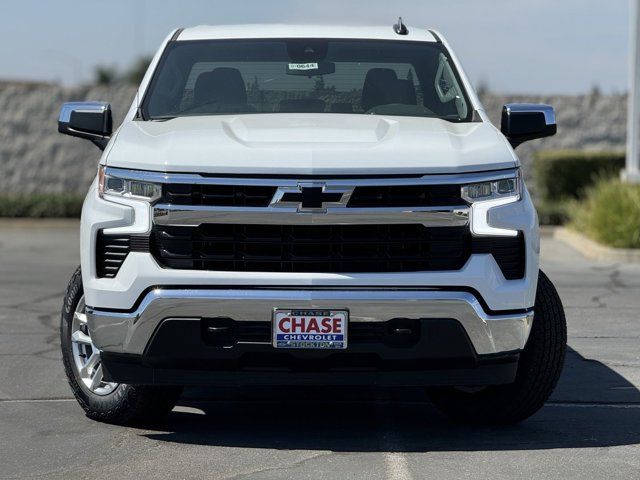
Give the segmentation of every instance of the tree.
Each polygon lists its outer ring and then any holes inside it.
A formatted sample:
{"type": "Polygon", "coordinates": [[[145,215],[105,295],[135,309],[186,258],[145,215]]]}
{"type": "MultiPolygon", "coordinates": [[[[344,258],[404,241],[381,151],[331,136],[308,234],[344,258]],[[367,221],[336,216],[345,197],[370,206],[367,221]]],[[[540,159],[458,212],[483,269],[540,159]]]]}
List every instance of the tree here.
{"type": "Polygon", "coordinates": [[[480,79],[477,86],[476,91],[478,95],[482,97],[486,95],[491,91],[490,88],[488,81],[485,79],[480,79]]]}
{"type": "Polygon", "coordinates": [[[117,79],[117,72],[115,68],[106,66],[97,66],[94,73],[95,77],[95,82],[97,85],[108,86],[113,84],[117,79]]]}
{"type": "Polygon", "coordinates": [[[134,85],[139,85],[141,82],[147,70],[152,59],[151,57],[146,56],[140,58],[124,73],[123,78],[127,83],[134,85]]]}
{"type": "Polygon", "coordinates": [[[251,93],[258,92],[260,91],[260,87],[259,82],[257,75],[254,78],[253,82],[249,83],[248,82],[247,88],[248,86],[247,90],[251,93]]]}
{"type": "Polygon", "coordinates": [[[94,80],[95,84],[108,86],[118,82],[125,82],[136,86],[140,84],[146,72],[151,61],[151,57],[141,57],[132,64],[122,75],[115,67],[111,66],[100,65],[95,68],[94,80]]]}
{"type": "Polygon", "coordinates": [[[314,92],[318,93],[322,93],[324,92],[326,88],[324,78],[322,75],[315,80],[314,88],[314,92]]]}

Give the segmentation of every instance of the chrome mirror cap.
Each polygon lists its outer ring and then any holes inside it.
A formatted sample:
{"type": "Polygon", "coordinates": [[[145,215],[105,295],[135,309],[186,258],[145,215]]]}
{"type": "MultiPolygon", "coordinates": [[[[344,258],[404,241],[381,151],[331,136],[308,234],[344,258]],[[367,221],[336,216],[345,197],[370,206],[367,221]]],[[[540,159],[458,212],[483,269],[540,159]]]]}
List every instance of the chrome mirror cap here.
{"type": "Polygon", "coordinates": [[[502,116],[501,131],[508,139],[514,148],[526,141],[555,135],[557,131],[557,127],[555,111],[552,106],[543,104],[515,103],[511,103],[504,106],[502,112],[502,116]]]}
{"type": "Polygon", "coordinates": [[[104,150],[112,134],[113,123],[110,103],[104,102],[71,102],[63,104],[61,109],[58,121],[58,131],[63,134],[90,140],[101,149],[104,150]]]}
{"type": "Polygon", "coordinates": [[[105,102],[92,102],[68,102],[63,104],[60,113],[59,122],[69,123],[72,111],[79,111],[103,114],[108,109],[110,109],[110,104],[105,102]]]}

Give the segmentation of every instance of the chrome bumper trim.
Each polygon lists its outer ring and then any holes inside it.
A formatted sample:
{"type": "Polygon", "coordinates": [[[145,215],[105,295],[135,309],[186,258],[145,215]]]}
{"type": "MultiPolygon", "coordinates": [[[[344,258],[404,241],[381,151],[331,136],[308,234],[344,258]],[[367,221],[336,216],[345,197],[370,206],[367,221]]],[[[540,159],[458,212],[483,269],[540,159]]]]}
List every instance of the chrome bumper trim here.
{"type": "Polygon", "coordinates": [[[231,317],[238,321],[247,320],[271,320],[273,308],[325,309],[329,308],[349,310],[351,322],[380,322],[395,318],[452,318],[458,320],[466,331],[477,353],[481,355],[520,350],[524,347],[533,321],[533,312],[501,315],[490,315],[485,312],[476,298],[470,293],[432,290],[288,290],[190,289],[178,290],[158,288],[148,293],[135,311],[129,313],[113,312],[87,307],[88,322],[94,344],[101,350],[117,353],[142,354],[158,325],[166,318],[197,318],[218,316],[231,317]]]}
{"type": "Polygon", "coordinates": [[[365,224],[421,224],[432,227],[465,226],[469,221],[469,210],[468,206],[442,207],[380,208],[358,208],[330,207],[322,212],[299,212],[296,207],[232,207],[186,206],[160,204],[153,206],[153,215],[154,223],[161,225],[186,226],[198,226],[205,223],[222,224],[235,224],[328,225],[365,224]]]}

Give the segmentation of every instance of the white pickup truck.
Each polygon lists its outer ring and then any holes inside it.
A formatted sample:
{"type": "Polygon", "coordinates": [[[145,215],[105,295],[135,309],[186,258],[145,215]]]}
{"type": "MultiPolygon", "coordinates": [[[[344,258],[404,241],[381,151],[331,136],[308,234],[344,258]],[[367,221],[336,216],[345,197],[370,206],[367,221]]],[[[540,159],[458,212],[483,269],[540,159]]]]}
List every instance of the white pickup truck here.
{"type": "Polygon", "coordinates": [[[560,375],[566,348],[566,326],[561,301],[547,277],[539,269],[538,218],[524,183],[514,148],[521,142],[556,134],[555,112],[547,105],[511,104],[503,107],[501,131],[491,124],[468,79],[443,36],[434,31],[408,27],[401,22],[386,27],[285,26],[281,25],[203,26],[172,31],[155,56],[122,125],[113,131],[110,105],[101,101],[64,104],[58,126],[61,133],[91,140],[104,151],[83,207],[81,227],[81,266],[70,281],[62,310],[61,329],[64,364],[73,392],[89,417],[118,424],[154,419],[172,409],[184,385],[424,385],[437,408],[460,420],[508,424],[528,418],[546,402],[560,375]]]}

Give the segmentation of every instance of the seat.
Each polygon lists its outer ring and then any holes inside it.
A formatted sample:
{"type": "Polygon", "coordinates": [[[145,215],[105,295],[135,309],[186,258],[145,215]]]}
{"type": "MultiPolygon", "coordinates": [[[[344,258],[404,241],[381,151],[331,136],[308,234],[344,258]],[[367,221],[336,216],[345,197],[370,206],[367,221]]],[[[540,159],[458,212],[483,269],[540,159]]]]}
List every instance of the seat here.
{"type": "Polygon", "coordinates": [[[363,87],[361,105],[365,112],[376,106],[385,105],[392,103],[396,103],[395,100],[397,96],[398,85],[397,84],[398,79],[395,71],[387,68],[373,68],[368,71],[365,80],[363,87]]]}
{"type": "Polygon", "coordinates": [[[225,67],[221,67],[208,72],[200,74],[195,84],[194,91],[194,106],[196,106],[213,103],[218,103],[222,105],[247,105],[247,95],[245,83],[239,70],[234,68],[225,67]]]}
{"type": "Polygon", "coordinates": [[[417,105],[417,99],[415,87],[412,81],[407,79],[397,79],[398,100],[394,103],[399,103],[409,105],[417,105]]]}

